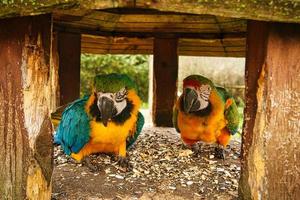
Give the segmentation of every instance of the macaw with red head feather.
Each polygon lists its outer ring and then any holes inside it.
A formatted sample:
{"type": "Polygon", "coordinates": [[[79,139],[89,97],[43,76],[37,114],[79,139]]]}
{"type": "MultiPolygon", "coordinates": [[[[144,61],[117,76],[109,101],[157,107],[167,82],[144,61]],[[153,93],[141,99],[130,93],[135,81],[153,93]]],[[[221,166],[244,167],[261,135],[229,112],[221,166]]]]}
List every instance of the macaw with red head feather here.
{"type": "Polygon", "coordinates": [[[192,75],[185,78],[183,82],[183,93],[179,98],[174,108],[173,121],[174,126],[178,132],[180,132],[183,142],[195,150],[197,149],[196,143],[200,141],[208,143],[216,143],[219,145],[216,149],[216,157],[220,158],[224,158],[224,149],[228,144],[232,135],[237,132],[239,125],[239,118],[236,104],[232,96],[223,88],[215,86],[211,80],[199,75],[192,75]]]}

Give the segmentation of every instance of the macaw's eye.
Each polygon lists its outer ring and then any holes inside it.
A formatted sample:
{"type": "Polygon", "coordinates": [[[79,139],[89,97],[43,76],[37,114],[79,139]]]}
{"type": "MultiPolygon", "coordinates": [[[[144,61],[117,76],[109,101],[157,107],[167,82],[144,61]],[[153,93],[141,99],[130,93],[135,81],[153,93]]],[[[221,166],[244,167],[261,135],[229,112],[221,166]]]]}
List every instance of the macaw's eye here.
{"type": "Polygon", "coordinates": [[[200,87],[200,91],[203,92],[210,92],[211,89],[209,85],[203,85],[200,87]]]}
{"type": "Polygon", "coordinates": [[[95,93],[95,97],[99,98],[98,99],[102,96],[102,92],[95,92],[94,95],[95,93]]]}
{"type": "Polygon", "coordinates": [[[127,91],[125,88],[122,88],[121,90],[117,92],[115,98],[116,102],[120,102],[124,100],[126,97],[128,92],[127,91]]]}

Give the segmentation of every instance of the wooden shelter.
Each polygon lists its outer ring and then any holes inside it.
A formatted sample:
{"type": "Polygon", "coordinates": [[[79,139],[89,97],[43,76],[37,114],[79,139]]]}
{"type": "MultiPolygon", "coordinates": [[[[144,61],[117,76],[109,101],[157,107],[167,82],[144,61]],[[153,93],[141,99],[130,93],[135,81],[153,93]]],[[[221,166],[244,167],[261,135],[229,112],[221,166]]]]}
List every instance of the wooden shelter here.
{"type": "Polygon", "coordinates": [[[154,54],[153,79],[153,121],[158,126],[171,126],[172,108],[176,97],[178,65],[178,55],[246,57],[246,103],[242,153],[242,171],[239,190],[241,199],[300,199],[300,100],[300,64],[299,60],[300,50],[300,4],[296,1],[287,0],[275,1],[225,0],[96,0],[25,0],[21,1],[1,0],[0,5],[0,181],[0,196],[6,199],[50,199],[51,191],[51,177],[53,168],[52,157],[52,126],[49,118],[50,112],[60,105],[76,99],[79,95],[80,61],[80,53],[101,53],[154,54]]]}

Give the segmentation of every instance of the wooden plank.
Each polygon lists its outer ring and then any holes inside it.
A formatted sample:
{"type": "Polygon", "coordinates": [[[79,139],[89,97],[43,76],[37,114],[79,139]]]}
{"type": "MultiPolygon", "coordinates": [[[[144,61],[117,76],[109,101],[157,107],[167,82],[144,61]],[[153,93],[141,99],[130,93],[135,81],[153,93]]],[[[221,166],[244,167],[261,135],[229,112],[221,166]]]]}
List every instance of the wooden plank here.
{"type": "Polygon", "coordinates": [[[59,26],[77,27],[83,29],[100,30],[110,32],[181,32],[188,33],[192,32],[203,33],[219,33],[221,28],[223,32],[245,32],[246,28],[246,21],[239,19],[229,19],[223,18],[221,19],[211,15],[200,15],[178,14],[123,14],[111,13],[100,11],[95,11],[80,17],[76,16],[72,19],[70,14],[66,15],[62,13],[54,13],[54,22],[59,26]]]}
{"type": "Polygon", "coordinates": [[[35,0],[33,4],[26,1],[2,1],[0,5],[0,18],[18,16],[34,15],[44,13],[50,13],[60,8],[63,10],[70,10],[74,13],[90,12],[92,10],[99,10],[115,8],[124,8],[128,9],[137,8],[150,9],[159,11],[170,12],[178,12],[194,14],[207,14],[226,17],[232,17],[268,21],[295,22],[300,24],[300,5],[298,1],[287,0],[275,1],[259,1],[245,0],[237,2],[236,0],[208,0],[204,1],[194,0],[168,0],[160,1],[138,0],[108,0],[96,1],[74,0],[70,1],[60,0],[35,0]]]}
{"type": "Polygon", "coordinates": [[[164,12],[178,12],[194,14],[209,14],[218,16],[223,17],[228,17],[248,19],[267,21],[293,22],[300,23],[300,5],[297,1],[286,0],[280,1],[256,1],[246,0],[237,2],[236,0],[208,0],[204,1],[194,0],[187,1],[185,0],[169,0],[159,1],[137,0],[136,4],[141,6],[141,8],[149,8],[158,10],[164,12]]]}
{"type": "Polygon", "coordinates": [[[83,34],[81,37],[81,38],[82,43],[86,43],[105,44],[128,44],[147,45],[152,45],[153,41],[153,38],[139,38],[121,37],[116,37],[110,36],[112,37],[103,36],[99,36],[87,35],[83,34]]]}
{"type": "Polygon", "coordinates": [[[217,52],[207,51],[180,51],[177,53],[181,56],[201,56],[218,57],[245,57],[245,53],[244,51],[240,52],[227,52],[221,51],[217,52]]]}
{"type": "Polygon", "coordinates": [[[173,106],[176,100],[177,94],[177,86],[178,66],[177,43],[178,42],[177,38],[155,38],[154,40],[153,55],[154,53],[153,76],[153,93],[152,116],[153,122],[155,126],[169,127],[173,127],[172,120],[172,116],[173,106]]]}
{"type": "Polygon", "coordinates": [[[246,46],[246,37],[233,38],[227,37],[228,38],[223,38],[222,40],[222,44],[225,46],[246,46]]]}
{"type": "Polygon", "coordinates": [[[217,23],[221,31],[225,33],[229,32],[233,33],[234,32],[245,32],[247,28],[246,23],[246,21],[244,20],[236,20],[232,19],[229,21],[221,22],[217,19],[216,18],[216,23],[217,23]]]}
{"type": "Polygon", "coordinates": [[[187,38],[208,39],[220,39],[220,37],[224,37],[224,39],[227,35],[229,36],[241,38],[239,37],[245,37],[245,32],[239,33],[224,33],[220,34],[219,32],[217,33],[210,33],[188,32],[167,32],[161,33],[156,31],[154,32],[111,32],[102,30],[98,27],[94,27],[92,28],[87,26],[83,28],[77,25],[76,23],[71,26],[62,24],[59,24],[54,22],[54,30],[59,31],[68,32],[72,33],[85,34],[101,36],[108,36],[129,37],[137,37],[141,38],[154,37],[163,35],[164,37],[169,36],[167,37],[187,38]]]}
{"type": "Polygon", "coordinates": [[[59,63],[59,74],[60,96],[60,100],[59,105],[63,105],[71,102],[80,97],[80,65],[81,43],[81,38],[80,34],[75,34],[58,32],[58,41],[59,63]]]}
{"type": "Polygon", "coordinates": [[[145,45],[127,44],[99,44],[89,43],[86,43],[82,44],[82,46],[83,50],[85,48],[104,49],[117,49],[130,50],[139,49],[143,50],[144,49],[152,49],[152,45],[145,45]]]}
{"type": "Polygon", "coordinates": [[[130,51],[122,49],[94,49],[88,48],[90,49],[82,49],[82,53],[97,54],[144,54],[146,55],[154,53],[151,51],[154,51],[150,49],[140,50],[141,49],[134,50],[130,50],[130,51]]]}
{"type": "Polygon", "coordinates": [[[60,26],[62,25],[68,27],[75,27],[81,29],[98,30],[110,32],[151,32],[174,33],[178,32],[189,33],[191,32],[196,33],[218,33],[219,31],[218,26],[215,24],[193,24],[189,25],[183,24],[169,24],[155,23],[149,24],[129,23],[125,23],[121,24],[117,23],[108,23],[106,24],[90,20],[85,20],[84,18],[84,20],[76,22],[68,22],[64,21],[56,22],[57,25],[60,26]]]}
{"type": "MultiPolygon", "coordinates": [[[[151,49],[138,49],[134,50],[114,49],[103,49],[95,48],[97,49],[87,48],[82,48],[82,53],[99,54],[144,54],[148,55],[153,54],[153,50],[151,49]]],[[[178,55],[189,56],[203,56],[222,57],[245,57],[245,51],[226,52],[226,53],[223,51],[216,52],[208,51],[178,51],[178,55]]]]}
{"type": "MultiPolygon", "coordinates": [[[[117,37],[94,36],[88,35],[83,35],[81,40],[82,42],[82,53],[105,54],[152,54],[153,42],[153,38],[139,38],[117,37]]],[[[179,39],[178,46],[178,54],[181,55],[208,56],[214,56],[237,57],[245,57],[245,39],[241,38],[231,38],[225,37],[221,43],[221,39],[189,39],[183,38],[179,39]],[[224,43],[226,43],[233,46],[225,46],[224,43]],[[235,40],[238,44],[235,44],[235,40]],[[240,43],[243,45],[238,45],[240,43]]]]}
{"type": "Polygon", "coordinates": [[[50,81],[51,81],[51,87],[53,97],[52,95],[51,99],[51,107],[50,111],[51,113],[54,112],[59,105],[60,99],[60,93],[59,88],[60,90],[59,81],[59,63],[58,44],[58,33],[56,32],[52,32],[52,49],[50,62],[51,68],[51,72],[52,77],[50,81]]]}
{"type": "Polygon", "coordinates": [[[2,199],[51,199],[51,179],[53,167],[52,156],[53,152],[52,139],[52,127],[50,119],[51,98],[56,96],[52,94],[51,81],[53,74],[49,72],[56,72],[50,69],[51,45],[51,15],[43,15],[33,17],[13,18],[4,20],[0,20],[0,95],[0,195],[2,199]]]}
{"type": "Polygon", "coordinates": [[[239,51],[245,52],[245,46],[233,46],[229,47],[225,46],[225,51],[228,52],[241,52],[239,51]]]}
{"type": "Polygon", "coordinates": [[[188,39],[184,38],[180,38],[179,41],[179,46],[203,46],[222,47],[222,44],[220,39],[197,39],[193,38],[192,40],[192,38],[188,39]]]}
{"type": "Polygon", "coordinates": [[[239,190],[241,199],[297,199],[300,197],[299,172],[300,165],[299,161],[300,155],[300,127],[299,120],[300,116],[299,112],[300,108],[299,96],[300,92],[300,80],[299,76],[300,66],[299,58],[300,48],[300,25],[292,24],[268,23],[251,21],[248,25],[246,75],[246,98],[245,121],[243,138],[242,161],[242,171],[239,190]]]}
{"type": "Polygon", "coordinates": [[[217,52],[224,52],[224,48],[221,46],[213,47],[215,46],[206,46],[208,47],[202,46],[179,46],[178,49],[180,51],[193,51],[197,52],[198,51],[202,52],[206,51],[217,52]]]}
{"type": "Polygon", "coordinates": [[[84,53],[105,54],[152,54],[153,43],[153,39],[151,38],[139,38],[117,37],[110,37],[83,35],[81,40],[82,42],[81,51],[84,53]]]}
{"type": "Polygon", "coordinates": [[[197,24],[215,24],[215,21],[214,16],[210,15],[199,15],[179,14],[174,14],[163,13],[159,14],[122,14],[119,20],[117,21],[120,23],[140,23],[144,24],[153,23],[161,23],[165,24],[172,23],[176,23],[197,24]]]}

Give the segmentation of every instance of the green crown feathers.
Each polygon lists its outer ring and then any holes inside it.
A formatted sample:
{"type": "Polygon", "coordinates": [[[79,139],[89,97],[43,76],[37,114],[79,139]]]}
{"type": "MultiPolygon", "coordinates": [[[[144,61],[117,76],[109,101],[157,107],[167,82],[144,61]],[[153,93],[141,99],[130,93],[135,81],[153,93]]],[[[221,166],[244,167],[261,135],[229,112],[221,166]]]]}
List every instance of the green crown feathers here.
{"type": "Polygon", "coordinates": [[[111,92],[113,93],[119,91],[120,89],[125,87],[127,90],[134,89],[136,92],[137,90],[137,86],[135,83],[128,75],[124,74],[110,73],[112,74],[103,74],[95,76],[94,81],[94,89],[96,89],[96,91],[107,92],[111,92]]]}

